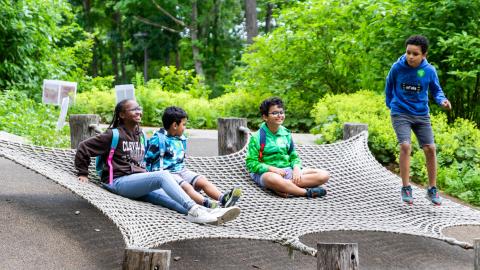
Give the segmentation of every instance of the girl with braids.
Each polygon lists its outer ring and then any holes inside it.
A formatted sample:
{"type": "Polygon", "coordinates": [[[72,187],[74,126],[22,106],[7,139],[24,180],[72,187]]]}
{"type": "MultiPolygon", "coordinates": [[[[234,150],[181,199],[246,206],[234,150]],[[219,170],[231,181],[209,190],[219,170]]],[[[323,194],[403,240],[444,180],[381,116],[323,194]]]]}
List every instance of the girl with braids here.
{"type": "Polygon", "coordinates": [[[75,157],[75,166],[78,171],[78,179],[82,182],[88,182],[88,168],[93,156],[108,156],[113,136],[113,129],[117,129],[119,134],[118,145],[114,152],[112,161],[113,169],[113,183],[108,183],[108,172],[102,174],[102,180],[110,191],[127,198],[146,201],[158,205],[164,206],[187,215],[187,220],[197,223],[219,224],[236,218],[240,212],[239,207],[208,209],[195,203],[180,187],[168,172],[164,171],[146,172],[144,164],[145,147],[142,143],[143,135],[139,125],[142,117],[142,109],[135,100],[123,100],[117,104],[112,121],[108,129],[103,133],[83,141],[79,145],[75,157]]]}

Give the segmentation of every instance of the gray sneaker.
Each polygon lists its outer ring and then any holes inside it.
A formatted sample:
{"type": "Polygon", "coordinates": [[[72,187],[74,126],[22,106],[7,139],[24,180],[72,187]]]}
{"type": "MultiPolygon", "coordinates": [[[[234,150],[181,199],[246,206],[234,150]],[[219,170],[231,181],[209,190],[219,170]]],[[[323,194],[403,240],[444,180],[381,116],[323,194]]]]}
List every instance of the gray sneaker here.
{"type": "Polygon", "coordinates": [[[239,207],[235,206],[231,206],[233,207],[220,208],[208,209],[209,213],[217,217],[217,225],[225,223],[229,221],[233,220],[238,217],[241,211],[239,207]]]}
{"type": "Polygon", "coordinates": [[[217,224],[218,222],[218,216],[213,214],[208,211],[208,209],[202,206],[198,205],[194,205],[188,212],[187,216],[187,220],[194,223],[207,224],[217,224]]]}

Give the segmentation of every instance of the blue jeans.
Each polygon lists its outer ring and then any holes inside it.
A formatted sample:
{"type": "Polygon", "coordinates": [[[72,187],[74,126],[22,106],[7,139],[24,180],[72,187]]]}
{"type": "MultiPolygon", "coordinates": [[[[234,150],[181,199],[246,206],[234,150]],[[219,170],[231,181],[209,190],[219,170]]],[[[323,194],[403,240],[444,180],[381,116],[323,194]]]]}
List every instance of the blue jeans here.
{"type": "Polygon", "coordinates": [[[124,197],[132,199],[145,201],[171,209],[183,214],[187,214],[189,209],[195,205],[196,203],[188,196],[167,171],[153,171],[155,172],[137,173],[115,178],[115,179],[112,185],[107,187],[110,191],[124,197]]]}

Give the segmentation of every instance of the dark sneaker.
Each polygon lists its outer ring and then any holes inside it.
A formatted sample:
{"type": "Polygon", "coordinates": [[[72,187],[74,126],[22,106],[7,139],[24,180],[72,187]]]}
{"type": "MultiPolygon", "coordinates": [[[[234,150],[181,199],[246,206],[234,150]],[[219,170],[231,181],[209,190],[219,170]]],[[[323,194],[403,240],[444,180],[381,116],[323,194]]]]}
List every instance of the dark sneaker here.
{"type": "Polygon", "coordinates": [[[441,205],[442,201],[441,197],[439,196],[436,186],[429,188],[428,187],[426,196],[433,204],[437,205],[441,205]]]}
{"type": "Polygon", "coordinates": [[[240,197],[242,193],[242,191],[240,187],[234,187],[228,192],[223,195],[220,202],[223,207],[229,207],[234,206],[240,197]]]}
{"type": "Polygon", "coordinates": [[[214,200],[208,199],[210,198],[205,198],[203,204],[204,207],[209,208],[216,208],[220,207],[219,204],[219,202],[214,200]]]}
{"type": "Polygon", "coordinates": [[[401,188],[401,197],[403,201],[409,204],[413,204],[413,194],[411,186],[409,185],[410,186],[405,186],[401,188]]]}
{"type": "Polygon", "coordinates": [[[306,191],[307,189],[306,197],[309,198],[314,198],[326,196],[327,192],[324,188],[320,187],[315,187],[313,188],[307,188],[306,191]]]}

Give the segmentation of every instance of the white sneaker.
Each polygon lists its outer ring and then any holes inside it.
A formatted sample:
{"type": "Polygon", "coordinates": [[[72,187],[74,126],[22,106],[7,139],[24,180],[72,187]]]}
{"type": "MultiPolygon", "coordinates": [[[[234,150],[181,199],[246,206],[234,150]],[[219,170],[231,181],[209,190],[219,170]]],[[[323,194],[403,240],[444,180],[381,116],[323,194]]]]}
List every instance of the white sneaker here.
{"type": "Polygon", "coordinates": [[[218,224],[218,219],[217,215],[210,213],[205,207],[198,205],[194,205],[188,212],[187,216],[187,220],[194,223],[209,224],[218,224]]]}
{"type": "Polygon", "coordinates": [[[207,209],[212,215],[216,216],[218,220],[218,224],[222,224],[227,222],[233,220],[238,217],[241,211],[239,207],[235,206],[224,208],[219,208],[207,209]]]}

